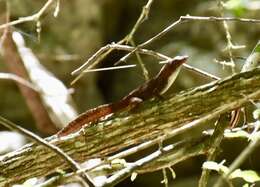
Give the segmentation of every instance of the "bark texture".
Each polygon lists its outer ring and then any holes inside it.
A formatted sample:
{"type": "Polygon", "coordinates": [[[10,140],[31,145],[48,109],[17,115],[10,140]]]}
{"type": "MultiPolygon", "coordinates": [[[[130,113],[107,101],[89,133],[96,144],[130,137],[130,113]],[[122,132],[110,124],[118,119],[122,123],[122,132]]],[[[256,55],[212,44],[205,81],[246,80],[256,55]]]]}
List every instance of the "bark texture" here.
{"type": "MultiPolygon", "coordinates": [[[[219,115],[241,106],[253,99],[260,98],[260,68],[247,72],[241,73],[225,79],[182,92],[176,95],[172,95],[162,100],[158,99],[153,99],[143,103],[133,111],[126,111],[114,115],[97,123],[89,125],[79,132],[61,139],[52,138],[51,142],[57,145],[78,162],[82,162],[90,158],[103,157],[114,154],[119,151],[131,146],[148,141],[182,128],[187,125],[194,124],[188,128],[179,132],[196,127],[201,123],[214,118],[219,115]]],[[[68,166],[56,155],[40,145],[33,144],[29,144],[19,150],[0,157],[0,186],[7,186],[15,183],[19,183],[29,178],[34,177],[45,176],[53,172],[58,168],[63,169],[68,166]]]]}

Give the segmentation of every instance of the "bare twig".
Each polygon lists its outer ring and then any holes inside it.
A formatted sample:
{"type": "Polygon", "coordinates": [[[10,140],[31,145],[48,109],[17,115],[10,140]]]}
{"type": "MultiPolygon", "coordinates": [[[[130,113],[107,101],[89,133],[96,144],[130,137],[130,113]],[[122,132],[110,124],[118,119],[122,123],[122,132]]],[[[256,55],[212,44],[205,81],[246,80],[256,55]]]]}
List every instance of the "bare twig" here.
{"type": "Polygon", "coordinates": [[[127,43],[133,39],[133,37],[137,30],[144,21],[148,19],[149,14],[150,10],[150,8],[154,0],[148,0],[147,4],[144,7],[143,5],[143,9],[137,21],[131,31],[126,37],[126,43],[127,43]]]}
{"type": "Polygon", "coordinates": [[[163,179],[162,183],[164,183],[164,186],[167,187],[169,186],[168,181],[166,168],[164,168],[162,169],[163,175],[163,179]]]}
{"type": "MultiPolygon", "coordinates": [[[[135,52],[136,57],[139,64],[142,70],[143,74],[144,77],[147,82],[149,79],[149,74],[147,68],[146,68],[144,63],[139,53],[137,52],[135,52]]],[[[132,46],[136,46],[134,41],[132,40],[134,39],[130,40],[130,42],[132,46]]]]}
{"type": "MultiPolygon", "coordinates": [[[[54,152],[62,158],[75,172],[81,169],[80,165],[76,162],[59,148],[56,146],[47,142],[47,141],[43,139],[29,131],[21,127],[6,119],[1,116],[0,117],[0,124],[8,128],[24,135],[33,141],[38,143],[39,144],[44,146],[54,152]]],[[[84,181],[86,181],[88,185],[93,186],[94,186],[93,183],[86,173],[82,173],[80,176],[82,177],[84,181]]]]}
{"type": "Polygon", "coordinates": [[[36,13],[30,16],[24,17],[22,17],[17,20],[12,21],[4,24],[0,25],[0,30],[5,28],[19,24],[26,22],[38,21],[43,14],[50,6],[55,0],[48,0],[40,10],[36,13]]]}
{"type": "MultiPolygon", "coordinates": [[[[142,11],[136,23],[133,28],[128,35],[121,40],[116,43],[117,44],[122,44],[130,42],[128,41],[133,41],[133,37],[139,26],[148,18],[148,13],[149,15],[150,8],[153,2],[153,0],[148,0],[147,4],[144,6],[142,11]]],[[[77,69],[72,72],[72,75],[77,73],[84,69],[90,61],[93,61],[93,64],[90,64],[87,69],[91,69],[104,59],[104,58],[114,50],[115,49],[111,48],[107,50],[100,49],[97,53],[99,53],[97,57],[95,54],[95,57],[91,56],[90,59],[77,69]]],[[[73,84],[83,76],[83,75],[81,72],[72,82],[71,84],[73,84]]],[[[145,73],[143,66],[141,65],[143,72],[144,70],[144,75],[146,76],[146,71],[145,73]]]]}
{"type": "Polygon", "coordinates": [[[180,19],[184,21],[207,21],[220,22],[224,21],[233,22],[252,23],[256,24],[260,24],[260,20],[258,19],[249,19],[245,18],[231,17],[217,17],[211,16],[207,17],[201,16],[192,16],[188,15],[186,16],[181,16],[180,19]]]}
{"type": "MultiPolygon", "coordinates": [[[[150,8],[153,2],[153,0],[148,0],[147,4],[144,7],[143,5],[143,9],[137,21],[131,31],[126,37],[126,44],[131,43],[131,45],[135,47],[136,46],[133,37],[137,30],[144,21],[148,19],[149,11],[150,13],[150,8]]],[[[149,78],[149,74],[143,62],[139,53],[135,53],[135,54],[140,65],[145,79],[146,80],[150,79],[149,78]]]]}
{"type": "Polygon", "coordinates": [[[7,79],[12,80],[18,82],[18,83],[23,85],[38,92],[39,90],[30,82],[26,80],[21,77],[11,73],[0,73],[0,79],[7,79]]]}
{"type": "Polygon", "coordinates": [[[211,17],[193,16],[188,15],[186,16],[181,16],[178,20],[173,23],[157,34],[153,37],[143,43],[139,44],[133,51],[121,58],[118,62],[123,62],[127,60],[137,49],[138,48],[142,48],[146,47],[155,41],[159,39],[174,28],[176,26],[184,22],[191,21],[211,21],[215,22],[224,21],[241,22],[250,23],[260,24],[260,20],[256,19],[237,18],[229,17],[217,17],[209,16],[211,17]]]}
{"type": "MultiPolygon", "coordinates": [[[[116,49],[118,50],[131,51],[135,49],[136,48],[127,45],[123,45],[112,43],[113,44],[109,44],[99,49],[92,57],[88,59],[88,61],[79,68],[73,72],[71,73],[76,74],[81,71],[90,71],[88,67],[87,70],[84,70],[87,64],[90,64],[100,57],[99,56],[107,51],[116,49]]],[[[171,58],[161,53],[146,49],[138,48],[137,50],[139,53],[151,56],[159,60],[166,61],[170,60],[171,58]]],[[[191,66],[187,64],[183,64],[183,66],[189,70],[190,70],[203,76],[210,78],[214,80],[219,80],[220,78],[216,76],[204,71],[197,68],[191,66]]]]}
{"type": "Polygon", "coordinates": [[[111,67],[103,68],[91,69],[89,70],[87,69],[82,72],[86,73],[92,72],[107,71],[121,69],[129,68],[136,67],[136,65],[134,64],[130,65],[126,65],[122,66],[111,67]]]}
{"type": "MultiPolygon", "coordinates": [[[[217,22],[228,21],[237,22],[250,23],[259,24],[260,20],[256,19],[239,18],[227,17],[217,17],[209,16],[211,17],[193,16],[188,15],[186,16],[182,16],[176,21],[167,27],[159,33],[145,42],[138,45],[134,48],[130,50],[132,51],[126,55],[119,60],[118,62],[125,61],[134,53],[140,48],[144,48],[149,45],[155,41],[159,39],[170,31],[176,26],[182,23],[189,21],[210,21],[217,22]]],[[[90,69],[94,67],[96,65],[114,49],[107,46],[105,46],[101,48],[93,55],[81,66],[72,72],[72,74],[76,74],[82,71],[86,68],[90,69]]],[[[118,44],[123,44],[125,41],[125,39],[124,39],[120,41],[116,43],[118,44]]],[[[81,73],[73,82],[73,83],[77,81],[82,75],[81,73]]]]}
{"type": "MultiPolygon", "coordinates": [[[[5,28],[2,35],[0,39],[0,54],[4,53],[3,52],[3,48],[2,50],[4,42],[7,36],[8,30],[8,28],[5,28]]],[[[5,22],[8,23],[10,18],[10,8],[9,1],[5,1],[6,9],[6,15],[5,22]]]]}
{"type": "MultiPolygon", "coordinates": [[[[235,46],[232,41],[231,32],[230,34],[229,27],[227,21],[223,21],[223,25],[225,32],[226,39],[227,43],[227,45],[225,49],[226,50],[227,50],[229,57],[230,61],[225,63],[225,65],[231,67],[232,73],[235,73],[235,67],[236,65],[234,61],[233,52],[234,49],[239,49],[245,47],[243,46],[235,46]]],[[[220,0],[218,0],[218,3],[219,11],[222,18],[224,15],[224,6],[222,1],[220,0]]]]}
{"type": "Polygon", "coordinates": [[[181,18],[179,19],[169,26],[167,27],[162,31],[156,35],[145,42],[136,46],[137,47],[128,54],[123,57],[117,62],[114,64],[119,64],[121,62],[126,62],[127,59],[134,53],[139,49],[137,48],[143,48],[147,46],[151,43],[159,39],[167,33],[173,28],[177,25],[178,25],[183,22],[181,18]]]}
{"type": "Polygon", "coordinates": [[[168,153],[174,149],[175,148],[174,145],[168,145],[161,149],[160,149],[153,153],[139,160],[123,169],[118,172],[114,175],[108,178],[103,185],[100,186],[104,187],[109,186],[113,186],[117,184],[129,176],[136,170],[140,168],[154,160],[168,153]]]}

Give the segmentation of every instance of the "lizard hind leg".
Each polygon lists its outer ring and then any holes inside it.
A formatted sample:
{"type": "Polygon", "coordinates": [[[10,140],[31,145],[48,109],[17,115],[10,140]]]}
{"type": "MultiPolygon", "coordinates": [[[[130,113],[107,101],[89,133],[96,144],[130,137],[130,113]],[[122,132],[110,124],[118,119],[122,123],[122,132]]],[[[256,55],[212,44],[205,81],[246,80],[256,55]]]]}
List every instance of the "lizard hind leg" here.
{"type": "Polygon", "coordinates": [[[129,97],[128,104],[128,105],[126,109],[128,111],[134,113],[136,112],[138,107],[143,101],[144,100],[138,97],[131,97],[130,99],[129,97]]]}
{"type": "Polygon", "coordinates": [[[129,105],[128,105],[130,110],[132,110],[136,108],[139,104],[143,102],[143,100],[141,98],[137,97],[131,97],[129,101],[129,105]]]}

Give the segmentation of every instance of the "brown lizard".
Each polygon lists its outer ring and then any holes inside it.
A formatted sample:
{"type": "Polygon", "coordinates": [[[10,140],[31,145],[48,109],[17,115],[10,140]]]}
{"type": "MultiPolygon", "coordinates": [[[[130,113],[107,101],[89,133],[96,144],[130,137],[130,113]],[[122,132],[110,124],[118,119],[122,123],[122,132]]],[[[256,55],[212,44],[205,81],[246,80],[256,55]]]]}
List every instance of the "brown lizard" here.
{"type": "Polygon", "coordinates": [[[164,65],[160,71],[156,76],[135,89],[126,96],[120,100],[116,102],[102,105],[92,109],[88,110],[80,115],[74,120],[70,122],[67,126],[60,130],[57,134],[58,137],[62,137],[80,130],[83,126],[92,122],[95,122],[106,116],[117,112],[130,107],[133,108],[138,103],[145,100],[149,99],[153,97],[159,96],[167,91],[175,80],[181,68],[181,65],[187,61],[188,56],[177,56],[164,65]]]}

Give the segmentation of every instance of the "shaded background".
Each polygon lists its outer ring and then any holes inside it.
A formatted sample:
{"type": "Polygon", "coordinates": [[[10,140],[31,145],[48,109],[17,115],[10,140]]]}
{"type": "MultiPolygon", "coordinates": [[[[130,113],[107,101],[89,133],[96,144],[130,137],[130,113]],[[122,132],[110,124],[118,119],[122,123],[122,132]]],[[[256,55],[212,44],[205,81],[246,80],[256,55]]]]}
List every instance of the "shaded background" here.
{"type": "MultiPolygon", "coordinates": [[[[40,43],[37,38],[36,27],[34,23],[26,23],[15,26],[13,29],[22,33],[26,40],[27,46],[31,48],[46,68],[52,72],[69,87],[73,77],[69,74],[84,62],[97,50],[105,44],[118,41],[128,34],[138,18],[143,6],[148,1],[140,0],[78,0],[70,1],[62,0],[58,18],[53,17],[53,8],[41,19],[42,27],[40,43]]],[[[213,60],[229,60],[228,52],[224,50],[227,44],[223,23],[194,21],[179,25],[161,39],[154,43],[149,48],[171,56],[186,54],[190,56],[188,63],[218,76],[224,77],[230,75],[231,71],[229,67],[224,67],[213,60]]],[[[73,86],[74,90],[73,97],[79,113],[103,103],[111,102],[119,99],[144,81],[141,68],[136,68],[87,74],[73,86]]],[[[142,24],[133,38],[137,44],[145,41],[159,32],[164,28],[178,19],[180,15],[220,16],[221,12],[218,6],[217,1],[193,0],[188,1],[174,0],[160,0],[153,3],[150,12],[149,19],[142,24]]],[[[33,119],[16,85],[10,81],[0,80],[0,114],[13,121],[37,133],[33,119]]],[[[260,25],[254,24],[234,22],[228,22],[233,43],[239,45],[246,45],[244,49],[233,50],[234,59],[236,63],[238,72],[246,57],[248,56],[260,37],[260,25]]],[[[183,185],[194,186],[193,182],[198,181],[204,157],[198,157],[173,166],[177,176],[173,186],[183,185]]],[[[240,1],[232,0],[228,8],[221,13],[227,16],[238,16],[248,18],[260,19],[260,5],[256,6],[258,1],[240,1]]],[[[42,7],[45,1],[17,0],[9,0],[12,20],[25,16],[33,14],[42,7]]],[[[170,92],[177,92],[209,82],[210,80],[183,69],[170,92]]],[[[218,160],[226,159],[228,165],[247,143],[242,141],[223,142],[223,150],[218,160]]],[[[162,172],[155,173],[138,176],[135,182],[135,186],[161,186],[162,172]]],[[[142,57],[151,75],[155,74],[161,68],[157,61],[151,58],[142,57]]],[[[103,61],[100,67],[110,66],[120,58],[124,53],[120,52],[114,52],[103,61]]],[[[243,167],[258,170],[260,169],[256,156],[260,154],[254,153],[243,167]]],[[[4,1],[0,1],[0,19],[3,24],[5,15],[5,6],[4,1]]],[[[0,57],[0,73],[8,71],[0,57]]],[[[129,181],[125,181],[119,186],[134,185],[129,181]]],[[[134,56],[127,63],[137,63],[134,56]]]]}

